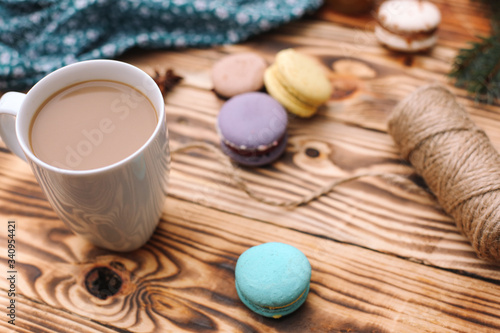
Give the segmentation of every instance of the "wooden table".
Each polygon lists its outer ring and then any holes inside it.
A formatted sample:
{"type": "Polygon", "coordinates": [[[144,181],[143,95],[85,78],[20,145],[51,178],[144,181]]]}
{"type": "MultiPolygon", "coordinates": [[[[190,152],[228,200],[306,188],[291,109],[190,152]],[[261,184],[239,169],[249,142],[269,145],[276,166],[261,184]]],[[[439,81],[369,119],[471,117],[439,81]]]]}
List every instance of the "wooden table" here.
{"type": "MultiPolygon", "coordinates": [[[[457,230],[453,220],[442,211],[431,197],[409,191],[404,187],[372,176],[338,186],[334,191],[307,205],[294,209],[275,208],[255,201],[234,186],[213,154],[201,149],[173,155],[169,192],[161,221],[153,237],[145,247],[131,253],[114,253],[94,247],[73,234],[55,215],[26,164],[0,146],[0,218],[3,228],[0,234],[2,274],[0,281],[1,332],[13,329],[7,322],[9,282],[7,278],[7,220],[16,221],[16,329],[21,332],[460,332],[498,332],[500,328],[500,271],[498,267],[478,259],[467,241],[457,230]],[[293,314],[278,320],[265,318],[251,312],[238,300],[234,284],[234,270],[237,258],[249,247],[270,241],[279,241],[294,245],[306,254],[312,266],[311,291],[305,304],[293,314]],[[94,288],[117,293],[104,299],[93,296],[86,286],[86,277],[95,282],[94,288]],[[104,283],[106,276],[111,277],[109,286],[104,283]]],[[[226,54],[252,50],[261,53],[270,63],[279,49],[293,47],[319,58],[329,70],[335,91],[327,105],[312,120],[291,119],[289,145],[284,157],[269,167],[238,170],[253,191],[278,200],[294,200],[335,179],[366,171],[397,173],[425,187],[408,163],[403,162],[386,128],[387,118],[395,104],[418,87],[432,81],[446,83],[466,107],[475,122],[487,132],[496,148],[500,149],[500,106],[477,104],[465,91],[454,88],[446,75],[458,50],[477,35],[489,33],[489,23],[484,8],[469,0],[435,0],[444,14],[439,35],[439,44],[429,53],[410,55],[390,52],[378,44],[373,35],[374,16],[348,17],[324,8],[314,15],[237,45],[197,49],[132,52],[121,58],[151,73],[171,68],[185,79],[165,98],[172,149],[182,144],[201,140],[217,146],[218,138],[214,125],[217,113],[223,102],[211,91],[210,70],[212,64],[226,54]]]]}

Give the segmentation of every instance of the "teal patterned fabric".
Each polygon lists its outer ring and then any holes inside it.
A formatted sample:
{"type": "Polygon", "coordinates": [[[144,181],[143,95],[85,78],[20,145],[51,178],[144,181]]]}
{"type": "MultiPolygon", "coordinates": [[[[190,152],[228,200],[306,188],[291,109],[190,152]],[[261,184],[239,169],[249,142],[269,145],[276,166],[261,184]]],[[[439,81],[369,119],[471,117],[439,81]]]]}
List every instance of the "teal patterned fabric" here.
{"type": "Polygon", "coordinates": [[[0,0],[0,91],[27,89],[48,73],[65,65],[83,60],[116,57],[132,47],[149,48],[174,48],[194,46],[206,46],[241,42],[251,36],[302,16],[309,11],[317,9],[323,0],[71,0],[0,0]]]}

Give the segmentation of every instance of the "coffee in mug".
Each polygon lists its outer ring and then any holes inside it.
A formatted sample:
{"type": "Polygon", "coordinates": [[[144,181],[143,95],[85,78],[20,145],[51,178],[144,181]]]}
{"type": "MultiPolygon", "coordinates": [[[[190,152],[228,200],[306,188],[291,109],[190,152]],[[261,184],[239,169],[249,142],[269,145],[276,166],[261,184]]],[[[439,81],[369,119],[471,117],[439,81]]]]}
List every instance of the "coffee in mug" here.
{"type": "Polygon", "coordinates": [[[74,84],[57,92],[46,100],[37,111],[31,125],[30,136],[30,144],[35,156],[47,163],[59,168],[75,170],[88,170],[103,167],[117,162],[132,154],[144,144],[152,134],[158,122],[157,114],[150,100],[135,88],[115,81],[96,80],[74,84]]]}

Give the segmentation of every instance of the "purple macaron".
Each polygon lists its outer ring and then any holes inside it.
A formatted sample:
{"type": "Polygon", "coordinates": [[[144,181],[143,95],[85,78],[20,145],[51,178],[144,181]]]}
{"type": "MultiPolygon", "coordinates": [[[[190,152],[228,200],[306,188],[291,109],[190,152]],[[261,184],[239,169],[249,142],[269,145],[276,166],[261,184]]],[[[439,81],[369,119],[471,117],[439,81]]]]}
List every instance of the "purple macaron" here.
{"type": "Polygon", "coordinates": [[[221,141],[221,147],[224,153],[237,163],[248,166],[260,166],[268,164],[274,161],[285,151],[287,143],[287,125],[288,121],[287,114],[282,105],[269,95],[259,92],[250,92],[241,94],[231,98],[222,106],[217,119],[217,128],[221,141]]]}

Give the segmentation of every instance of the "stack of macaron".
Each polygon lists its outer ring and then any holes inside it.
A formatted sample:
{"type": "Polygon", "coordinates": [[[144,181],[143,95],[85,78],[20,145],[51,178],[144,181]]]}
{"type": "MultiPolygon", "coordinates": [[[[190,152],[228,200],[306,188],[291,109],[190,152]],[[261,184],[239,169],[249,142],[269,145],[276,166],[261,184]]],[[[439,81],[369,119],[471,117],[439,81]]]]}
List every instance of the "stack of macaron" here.
{"type": "Polygon", "coordinates": [[[267,62],[259,54],[248,52],[225,56],[212,67],[212,76],[213,88],[217,95],[228,99],[222,107],[217,118],[217,130],[221,140],[221,148],[233,161],[246,166],[261,166],[274,162],[286,149],[288,119],[286,110],[300,117],[310,117],[315,114],[317,109],[329,99],[332,91],[332,87],[324,69],[314,58],[298,52],[293,49],[286,49],[278,53],[273,65],[268,67],[267,62]],[[268,93],[260,92],[265,87],[268,93]]]}
{"type": "Polygon", "coordinates": [[[377,25],[375,28],[375,35],[379,42],[392,50],[404,52],[417,52],[429,49],[437,43],[437,33],[438,26],[441,21],[441,15],[438,7],[429,1],[411,0],[399,1],[401,0],[390,0],[382,3],[378,10],[377,17],[377,25]]]}

